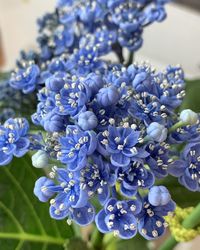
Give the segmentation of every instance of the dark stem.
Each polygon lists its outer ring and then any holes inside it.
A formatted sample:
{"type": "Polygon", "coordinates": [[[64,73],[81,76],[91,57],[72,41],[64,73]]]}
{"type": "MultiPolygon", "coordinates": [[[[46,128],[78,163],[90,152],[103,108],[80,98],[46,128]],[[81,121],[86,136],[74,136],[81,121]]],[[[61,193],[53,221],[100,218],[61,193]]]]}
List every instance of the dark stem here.
{"type": "Polygon", "coordinates": [[[133,62],[134,56],[134,52],[130,52],[129,55],[128,62],[127,60],[126,66],[130,66],[133,62]]]}
{"type": "Polygon", "coordinates": [[[112,48],[113,50],[116,54],[120,63],[123,64],[124,62],[123,50],[121,46],[117,43],[116,43],[112,45],[112,48]]]}

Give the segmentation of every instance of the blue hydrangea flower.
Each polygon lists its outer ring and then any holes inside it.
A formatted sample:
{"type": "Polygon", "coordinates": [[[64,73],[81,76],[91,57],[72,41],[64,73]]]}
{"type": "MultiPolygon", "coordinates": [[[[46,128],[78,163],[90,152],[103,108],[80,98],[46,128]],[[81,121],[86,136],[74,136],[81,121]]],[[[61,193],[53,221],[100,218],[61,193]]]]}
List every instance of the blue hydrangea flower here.
{"type": "Polygon", "coordinates": [[[82,75],[84,76],[90,73],[94,72],[103,71],[105,67],[105,63],[101,60],[98,57],[98,52],[96,48],[97,47],[93,47],[87,46],[85,48],[81,48],[74,53],[68,61],[67,64],[68,70],[71,70],[72,72],[76,72],[80,75],[82,75]]]}
{"type": "Polygon", "coordinates": [[[145,239],[150,240],[154,239],[161,236],[165,233],[165,229],[167,225],[163,217],[168,215],[168,213],[173,212],[175,208],[175,203],[171,200],[165,205],[154,206],[150,204],[147,197],[146,196],[143,200],[143,204],[141,213],[137,215],[138,221],[138,230],[139,232],[145,239]]]}
{"type": "Polygon", "coordinates": [[[137,231],[137,221],[136,216],[141,210],[141,204],[140,202],[136,200],[128,201],[117,201],[116,199],[112,198],[106,203],[106,204],[102,210],[97,214],[95,220],[97,227],[98,228],[100,232],[105,233],[114,232],[115,235],[118,236],[123,239],[128,239],[132,238],[136,235],[137,231]]]}
{"type": "Polygon", "coordinates": [[[181,159],[175,161],[169,166],[168,171],[170,174],[179,178],[179,182],[191,191],[200,191],[200,142],[195,142],[197,143],[189,143],[185,148],[181,156],[181,159]]]}
{"type": "Polygon", "coordinates": [[[31,62],[29,66],[28,64],[27,67],[19,69],[16,73],[13,73],[11,78],[10,81],[10,85],[15,89],[22,90],[23,92],[23,93],[27,94],[34,91],[36,87],[38,79],[40,74],[40,70],[38,66],[35,64],[31,62]]]}
{"type": "Polygon", "coordinates": [[[61,145],[60,152],[58,152],[58,159],[63,163],[67,164],[68,168],[70,171],[74,171],[79,170],[86,166],[87,162],[87,156],[91,155],[96,149],[97,143],[96,134],[92,131],[83,131],[77,126],[67,126],[66,132],[66,136],[60,138],[60,143],[61,145]]]}
{"type": "Polygon", "coordinates": [[[58,220],[63,219],[68,216],[70,219],[75,220],[78,224],[82,225],[86,225],[92,222],[94,218],[94,210],[93,206],[88,203],[88,196],[86,190],[82,189],[78,179],[74,178],[74,174],[64,169],[57,169],[57,185],[53,181],[45,177],[41,177],[35,184],[34,193],[42,202],[44,202],[55,196],[50,202],[51,206],[50,207],[50,216],[53,218],[58,220]]]}
{"type": "Polygon", "coordinates": [[[59,55],[67,51],[68,49],[68,48],[72,47],[75,39],[74,28],[72,27],[68,27],[66,28],[63,26],[59,27],[58,28],[55,32],[54,37],[55,48],[54,53],[55,55],[59,55]]]}
{"type": "Polygon", "coordinates": [[[76,173],[78,178],[80,179],[82,189],[86,190],[88,192],[88,196],[91,197],[95,194],[97,194],[99,202],[103,205],[106,203],[110,196],[110,187],[115,185],[116,178],[116,174],[112,169],[112,168],[111,164],[103,160],[101,156],[96,155],[91,158],[92,162],[93,163],[88,163],[82,170],[81,168],[80,174],[76,173]]]}
{"type": "Polygon", "coordinates": [[[85,111],[85,104],[87,103],[88,99],[84,85],[80,82],[78,78],[74,76],[72,79],[65,79],[65,83],[63,87],[58,94],[55,95],[55,99],[56,111],[58,114],[65,115],[69,115],[73,117],[74,117],[79,113],[82,111],[85,111]]]}
{"type": "Polygon", "coordinates": [[[87,96],[90,97],[94,97],[102,87],[103,87],[104,83],[102,76],[94,73],[89,73],[91,74],[88,74],[84,80],[84,85],[86,89],[87,96]]]}
{"type": "Polygon", "coordinates": [[[0,126],[0,166],[6,165],[10,163],[12,161],[13,157],[13,156],[20,157],[21,157],[28,152],[30,142],[27,134],[29,129],[29,125],[26,119],[22,118],[16,118],[14,119],[10,118],[4,123],[5,124],[0,126]]]}
{"type": "Polygon", "coordinates": [[[118,180],[119,180],[121,184],[120,189],[121,193],[127,197],[133,197],[137,192],[139,188],[146,189],[150,188],[154,183],[155,182],[155,178],[151,171],[144,166],[143,163],[139,162],[133,162],[126,168],[120,168],[118,171],[118,180]]]}
{"type": "Polygon", "coordinates": [[[184,142],[198,142],[200,139],[200,124],[198,120],[197,124],[184,126],[179,128],[178,128],[174,131],[169,134],[169,143],[172,144],[180,144],[184,142]]]}
{"type": "Polygon", "coordinates": [[[156,178],[162,178],[166,177],[168,173],[167,172],[168,165],[173,161],[170,157],[169,152],[169,145],[164,143],[163,145],[159,144],[149,143],[145,148],[149,155],[145,160],[149,167],[154,174],[156,178]]]}
{"type": "Polygon", "coordinates": [[[106,148],[107,152],[111,155],[111,162],[114,166],[119,167],[127,167],[130,163],[131,159],[138,156],[140,153],[135,145],[139,142],[138,141],[140,133],[139,131],[134,131],[133,129],[129,128],[119,127],[109,126],[108,129],[108,138],[104,141],[100,143],[106,144],[106,148]]]}

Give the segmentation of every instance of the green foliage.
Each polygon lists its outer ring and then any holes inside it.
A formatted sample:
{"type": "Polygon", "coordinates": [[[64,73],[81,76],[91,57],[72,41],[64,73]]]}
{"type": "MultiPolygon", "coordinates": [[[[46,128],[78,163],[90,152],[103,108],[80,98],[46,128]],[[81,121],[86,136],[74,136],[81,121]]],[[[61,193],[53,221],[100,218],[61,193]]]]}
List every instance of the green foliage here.
{"type": "Polygon", "coordinates": [[[196,79],[198,80],[186,81],[186,94],[185,98],[181,107],[181,110],[189,108],[196,112],[200,112],[200,79],[196,79]]]}
{"type": "Polygon", "coordinates": [[[88,250],[87,243],[85,242],[80,238],[75,238],[71,239],[66,243],[65,250],[88,250]]]}
{"type": "Polygon", "coordinates": [[[41,203],[34,197],[33,190],[34,184],[36,179],[44,174],[41,170],[34,169],[31,164],[30,158],[27,156],[19,159],[15,159],[10,166],[0,168],[1,173],[0,174],[0,249],[5,250],[62,250],[66,239],[71,237],[73,235],[73,231],[71,227],[69,227],[65,221],[56,221],[50,218],[48,210],[49,205],[41,203]]]}
{"type": "Polygon", "coordinates": [[[106,250],[148,250],[148,241],[146,240],[138,234],[133,239],[127,240],[118,240],[111,235],[110,235],[112,238],[113,239],[109,241],[111,242],[107,245],[106,250]]]}

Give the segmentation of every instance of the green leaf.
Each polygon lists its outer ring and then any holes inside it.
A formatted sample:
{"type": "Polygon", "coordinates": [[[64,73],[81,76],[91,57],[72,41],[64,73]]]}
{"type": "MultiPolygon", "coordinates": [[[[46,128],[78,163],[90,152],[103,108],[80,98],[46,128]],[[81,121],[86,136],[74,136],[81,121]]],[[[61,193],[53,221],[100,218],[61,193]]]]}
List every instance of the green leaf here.
{"type": "Polygon", "coordinates": [[[199,98],[200,90],[200,79],[196,80],[190,81],[186,81],[186,95],[181,106],[181,110],[189,108],[196,112],[200,112],[200,96],[199,98]]]}
{"type": "Polygon", "coordinates": [[[65,250],[88,250],[88,248],[87,243],[80,238],[72,238],[74,239],[70,239],[67,243],[65,247],[65,250]]]}
{"type": "Polygon", "coordinates": [[[121,240],[117,239],[113,236],[109,236],[113,238],[109,240],[109,244],[107,244],[106,250],[147,250],[149,249],[148,246],[149,241],[145,240],[143,237],[138,234],[135,237],[129,240],[121,240]]]}
{"type": "Polygon", "coordinates": [[[117,246],[117,250],[140,250],[138,249],[144,250],[148,250],[148,246],[147,245],[148,241],[143,238],[138,234],[138,235],[133,238],[134,239],[128,240],[123,240],[118,242],[117,246]]]}
{"type": "Polygon", "coordinates": [[[62,250],[66,239],[73,236],[73,231],[71,227],[69,227],[65,221],[56,221],[50,218],[48,210],[49,204],[45,204],[38,201],[36,197],[34,197],[33,190],[34,184],[38,177],[39,177],[45,174],[41,171],[32,167],[30,158],[27,156],[19,159],[15,159],[10,166],[0,168],[0,249],[7,250],[62,250]]]}

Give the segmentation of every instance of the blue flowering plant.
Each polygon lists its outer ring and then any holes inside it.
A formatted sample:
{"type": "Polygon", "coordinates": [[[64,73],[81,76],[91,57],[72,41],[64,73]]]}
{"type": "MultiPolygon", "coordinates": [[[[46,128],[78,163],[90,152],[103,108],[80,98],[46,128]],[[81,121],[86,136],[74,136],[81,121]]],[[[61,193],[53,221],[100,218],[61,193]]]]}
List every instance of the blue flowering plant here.
{"type": "Polygon", "coordinates": [[[37,40],[39,47],[37,51],[22,52],[17,62],[17,66],[9,78],[1,84],[1,103],[6,103],[6,97],[12,107],[2,108],[0,131],[0,166],[6,166],[16,157],[22,157],[26,154],[32,157],[32,166],[44,170],[42,176],[36,180],[33,192],[40,202],[49,203],[49,216],[55,220],[66,220],[69,225],[76,226],[96,225],[97,231],[88,233],[96,240],[88,240],[88,246],[95,250],[106,249],[104,243],[104,235],[109,235],[126,240],[134,238],[139,233],[145,240],[153,240],[163,235],[168,225],[165,218],[174,212],[176,205],[173,194],[167,186],[168,180],[173,180],[192,192],[200,192],[200,131],[199,114],[189,109],[180,110],[185,94],[185,83],[183,69],[179,66],[169,66],[162,72],[157,72],[150,64],[133,62],[133,54],[142,46],[144,29],[152,23],[163,21],[166,16],[165,7],[167,0],[95,0],[84,1],[72,0],[59,0],[54,12],[46,14],[38,21],[39,31],[37,40]],[[27,100],[28,111],[24,112],[22,107],[18,108],[17,114],[25,114],[25,118],[16,118],[15,110],[21,99],[27,100]],[[124,48],[129,52],[129,59],[124,56],[124,48]],[[111,60],[105,59],[104,55],[109,55],[111,60]]]}

